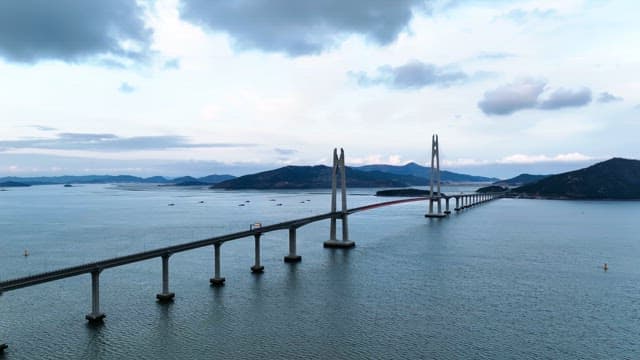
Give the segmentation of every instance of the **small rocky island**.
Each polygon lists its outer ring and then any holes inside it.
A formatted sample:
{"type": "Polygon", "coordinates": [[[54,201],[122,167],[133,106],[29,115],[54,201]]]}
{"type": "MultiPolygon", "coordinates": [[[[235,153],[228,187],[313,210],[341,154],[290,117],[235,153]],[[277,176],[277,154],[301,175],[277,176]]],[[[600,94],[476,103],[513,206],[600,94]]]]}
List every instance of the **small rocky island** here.
{"type": "Polygon", "coordinates": [[[375,196],[386,197],[414,197],[429,196],[431,191],[427,190],[423,190],[411,188],[405,188],[403,189],[393,189],[377,191],[375,196]]]}

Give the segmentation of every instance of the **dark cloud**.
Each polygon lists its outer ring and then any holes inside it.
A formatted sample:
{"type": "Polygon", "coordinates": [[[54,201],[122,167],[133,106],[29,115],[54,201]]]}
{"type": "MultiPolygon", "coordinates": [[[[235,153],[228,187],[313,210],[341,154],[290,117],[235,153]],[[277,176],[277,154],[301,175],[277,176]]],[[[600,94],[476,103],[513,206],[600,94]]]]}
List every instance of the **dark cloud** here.
{"type": "Polygon", "coordinates": [[[350,73],[361,86],[370,86],[382,84],[394,89],[418,89],[423,87],[432,85],[445,86],[461,83],[469,79],[469,77],[466,73],[445,67],[439,67],[435,65],[417,61],[413,61],[403,65],[395,67],[389,65],[385,65],[378,68],[376,75],[370,75],[364,72],[354,73],[350,73]]]}
{"type": "Polygon", "coordinates": [[[555,90],[546,98],[540,101],[538,106],[540,109],[553,110],[568,107],[578,107],[586,105],[590,103],[592,99],[591,90],[585,87],[575,90],[562,88],[555,90]]]}
{"type": "Polygon", "coordinates": [[[256,146],[252,144],[228,143],[190,143],[186,137],[169,135],[161,136],[120,137],[113,134],[79,133],[60,133],[54,138],[31,138],[16,140],[0,140],[0,151],[5,151],[13,149],[44,149],[67,150],[112,151],[159,150],[181,148],[212,148],[247,147],[256,146]]]}
{"type": "Polygon", "coordinates": [[[254,48],[270,52],[281,52],[293,56],[316,54],[339,43],[342,39],[351,34],[359,34],[376,43],[384,45],[393,42],[400,32],[404,30],[412,17],[413,9],[424,6],[425,0],[333,0],[311,1],[289,0],[231,0],[221,1],[199,0],[182,0],[180,12],[183,19],[216,31],[227,32],[233,39],[236,46],[242,49],[254,48]]]}
{"type": "Polygon", "coordinates": [[[485,92],[483,98],[478,104],[479,108],[487,115],[508,115],[520,110],[531,109],[554,110],[569,107],[578,107],[588,105],[592,100],[591,90],[585,87],[580,88],[575,90],[571,89],[560,88],[548,93],[547,95],[543,95],[546,89],[546,81],[527,78],[519,80],[513,83],[507,84],[490,91],[485,92]]]}
{"type": "Polygon", "coordinates": [[[278,148],[274,148],[274,151],[279,154],[282,155],[292,155],[298,152],[297,150],[293,149],[278,148]]]}
{"type": "Polygon", "coordinates": [[[598,97],[597,101],[600,103],[607,103],[612,102],[623,101],[623,97],[616,96],[608,92],[601,92],[598,97]]]}
{"type": "Polygon", "coordinates": [[[131,93],[135,91],[135,87],[134,87],[126,82],[122,82],[118,90],[123,93],[131,93]]]}
{"type": "MultiPolygon", "coordinates": [[[[86,1],[70,0],[21,0],[19,1],[0,1],[0,56],[12,62],[34,63],[46,59],[55,59],[70,62],[81,61],[97,55],[128,60],[139,61],[146,57],[151,40],[151,31],[145,27],[142,19],[143,9],[133,0],[86,1]]],[[[106,61],[118,62],[115,58],[106,61]]]]}
{"type": "Polygon", "coordinates": [[[484,97],[478,104],[480,108],[485,114],[492,115],[508,115],[519,110],[536,107],[540,95],[544,90],[546,83],[543,81],[532,79],[524,79],[513,83],[504,85],[493,90],[485,92],[484,97]]]}

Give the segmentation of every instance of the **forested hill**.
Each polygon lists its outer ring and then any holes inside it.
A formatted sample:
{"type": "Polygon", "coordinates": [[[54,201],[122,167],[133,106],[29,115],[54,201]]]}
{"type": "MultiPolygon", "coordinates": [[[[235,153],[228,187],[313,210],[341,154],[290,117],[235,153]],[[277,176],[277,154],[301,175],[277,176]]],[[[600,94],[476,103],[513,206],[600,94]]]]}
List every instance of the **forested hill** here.
{"type": "Polygon", "coordinates": [[[567,199],[640,199],[640,161],[620,158],[614,158],[583,169],[550,176],[536,182],[512,189],[511,193],[518,196],[567,199]]]}

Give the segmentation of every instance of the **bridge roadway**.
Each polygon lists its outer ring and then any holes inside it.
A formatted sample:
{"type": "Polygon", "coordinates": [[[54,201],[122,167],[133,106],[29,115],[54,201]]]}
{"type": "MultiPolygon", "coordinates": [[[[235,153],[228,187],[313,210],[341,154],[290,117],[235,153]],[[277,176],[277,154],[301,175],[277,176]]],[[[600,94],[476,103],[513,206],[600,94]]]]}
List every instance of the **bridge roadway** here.
{"type": "MultiPolygon", "coordinates": [[[[337,211],[283,222],[249,230],[229,234],[157,249],[75,266],[0,282],[0,295],[4,292],[71,277],[142,261],[208,246],[279,230],[283,230],[291,228],[298,228],[305,225],[334,217],[339,218],[343,217],[343,212],[337,211]]],[[[396,204],[428,200],[428,197],[419,197],[385,202],[349,209],[347,215],[367,210],[396,204]]]]}

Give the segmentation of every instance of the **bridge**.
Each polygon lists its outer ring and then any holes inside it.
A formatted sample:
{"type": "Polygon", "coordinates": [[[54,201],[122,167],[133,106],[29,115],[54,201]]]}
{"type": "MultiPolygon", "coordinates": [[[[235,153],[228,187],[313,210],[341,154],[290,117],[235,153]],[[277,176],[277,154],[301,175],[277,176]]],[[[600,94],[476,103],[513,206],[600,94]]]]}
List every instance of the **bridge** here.
{"type": "MultiPolygon", "coordinates": [[[[162,279],[161,292],[155,295],[158,302],[167,303],[173,301],[175,294],[169,290],[169,259],[174,254],[213,245],[213,277],[209,279],[212,287],[224,286],[225,278],[221,276],[221,246],[227,242],[253,236],[255,245],[254,262],[250,269],[253,273],[260,274],[265,269],[261,264],[261,250],[260,241],[263,234],[275,231],[288,230],[289,252],[283,259],[285,263],[296,263],[301,261],[301,256],[297,254],[296,232],[298,228],[319,221],[330,220],[329,239],[322,244],[326,248],[348,249],[355,247],[355,242],[349,240],[348,223],[348,215],[384,207],[412,202],[429,201],[427,218],[445,218],[451,213],[449,205],[451,199],[455,199],[455,206],[454,210],[458,212],[476,205],[502,197],[503,193],[474,193],[450,195],[440,193],[439,155],[437,134],[433,136],[432,141],[431,175],[429,196],[409,198],[376,203],[349,209],[347,207],[346,178],[344,152],[341,148],[339,157],[336,148],[333,152],[331,211],[326,213],[264,226],[257,223],[247,230],[118,257],[18,278],[0,281],[0,295],[5,292],[63,279],[87,274],[91,274],[91,312],[84,317],[91,323],[102,323],[106,315],[100,311],[100,273],[107,269],[157,258],[161,258],[162,268],[162,279]],[[337,210],[338,174],[340,178],[341,202],[341,210],[337,210]],[[337,238],[337,220],[341,221],[342,239],[337,238]],[[445,212],[442,211],[441,202],[445,202],[445,212]]],[[[8,346],[0,341],[0,352],[1,354],[8,346]]]]}

